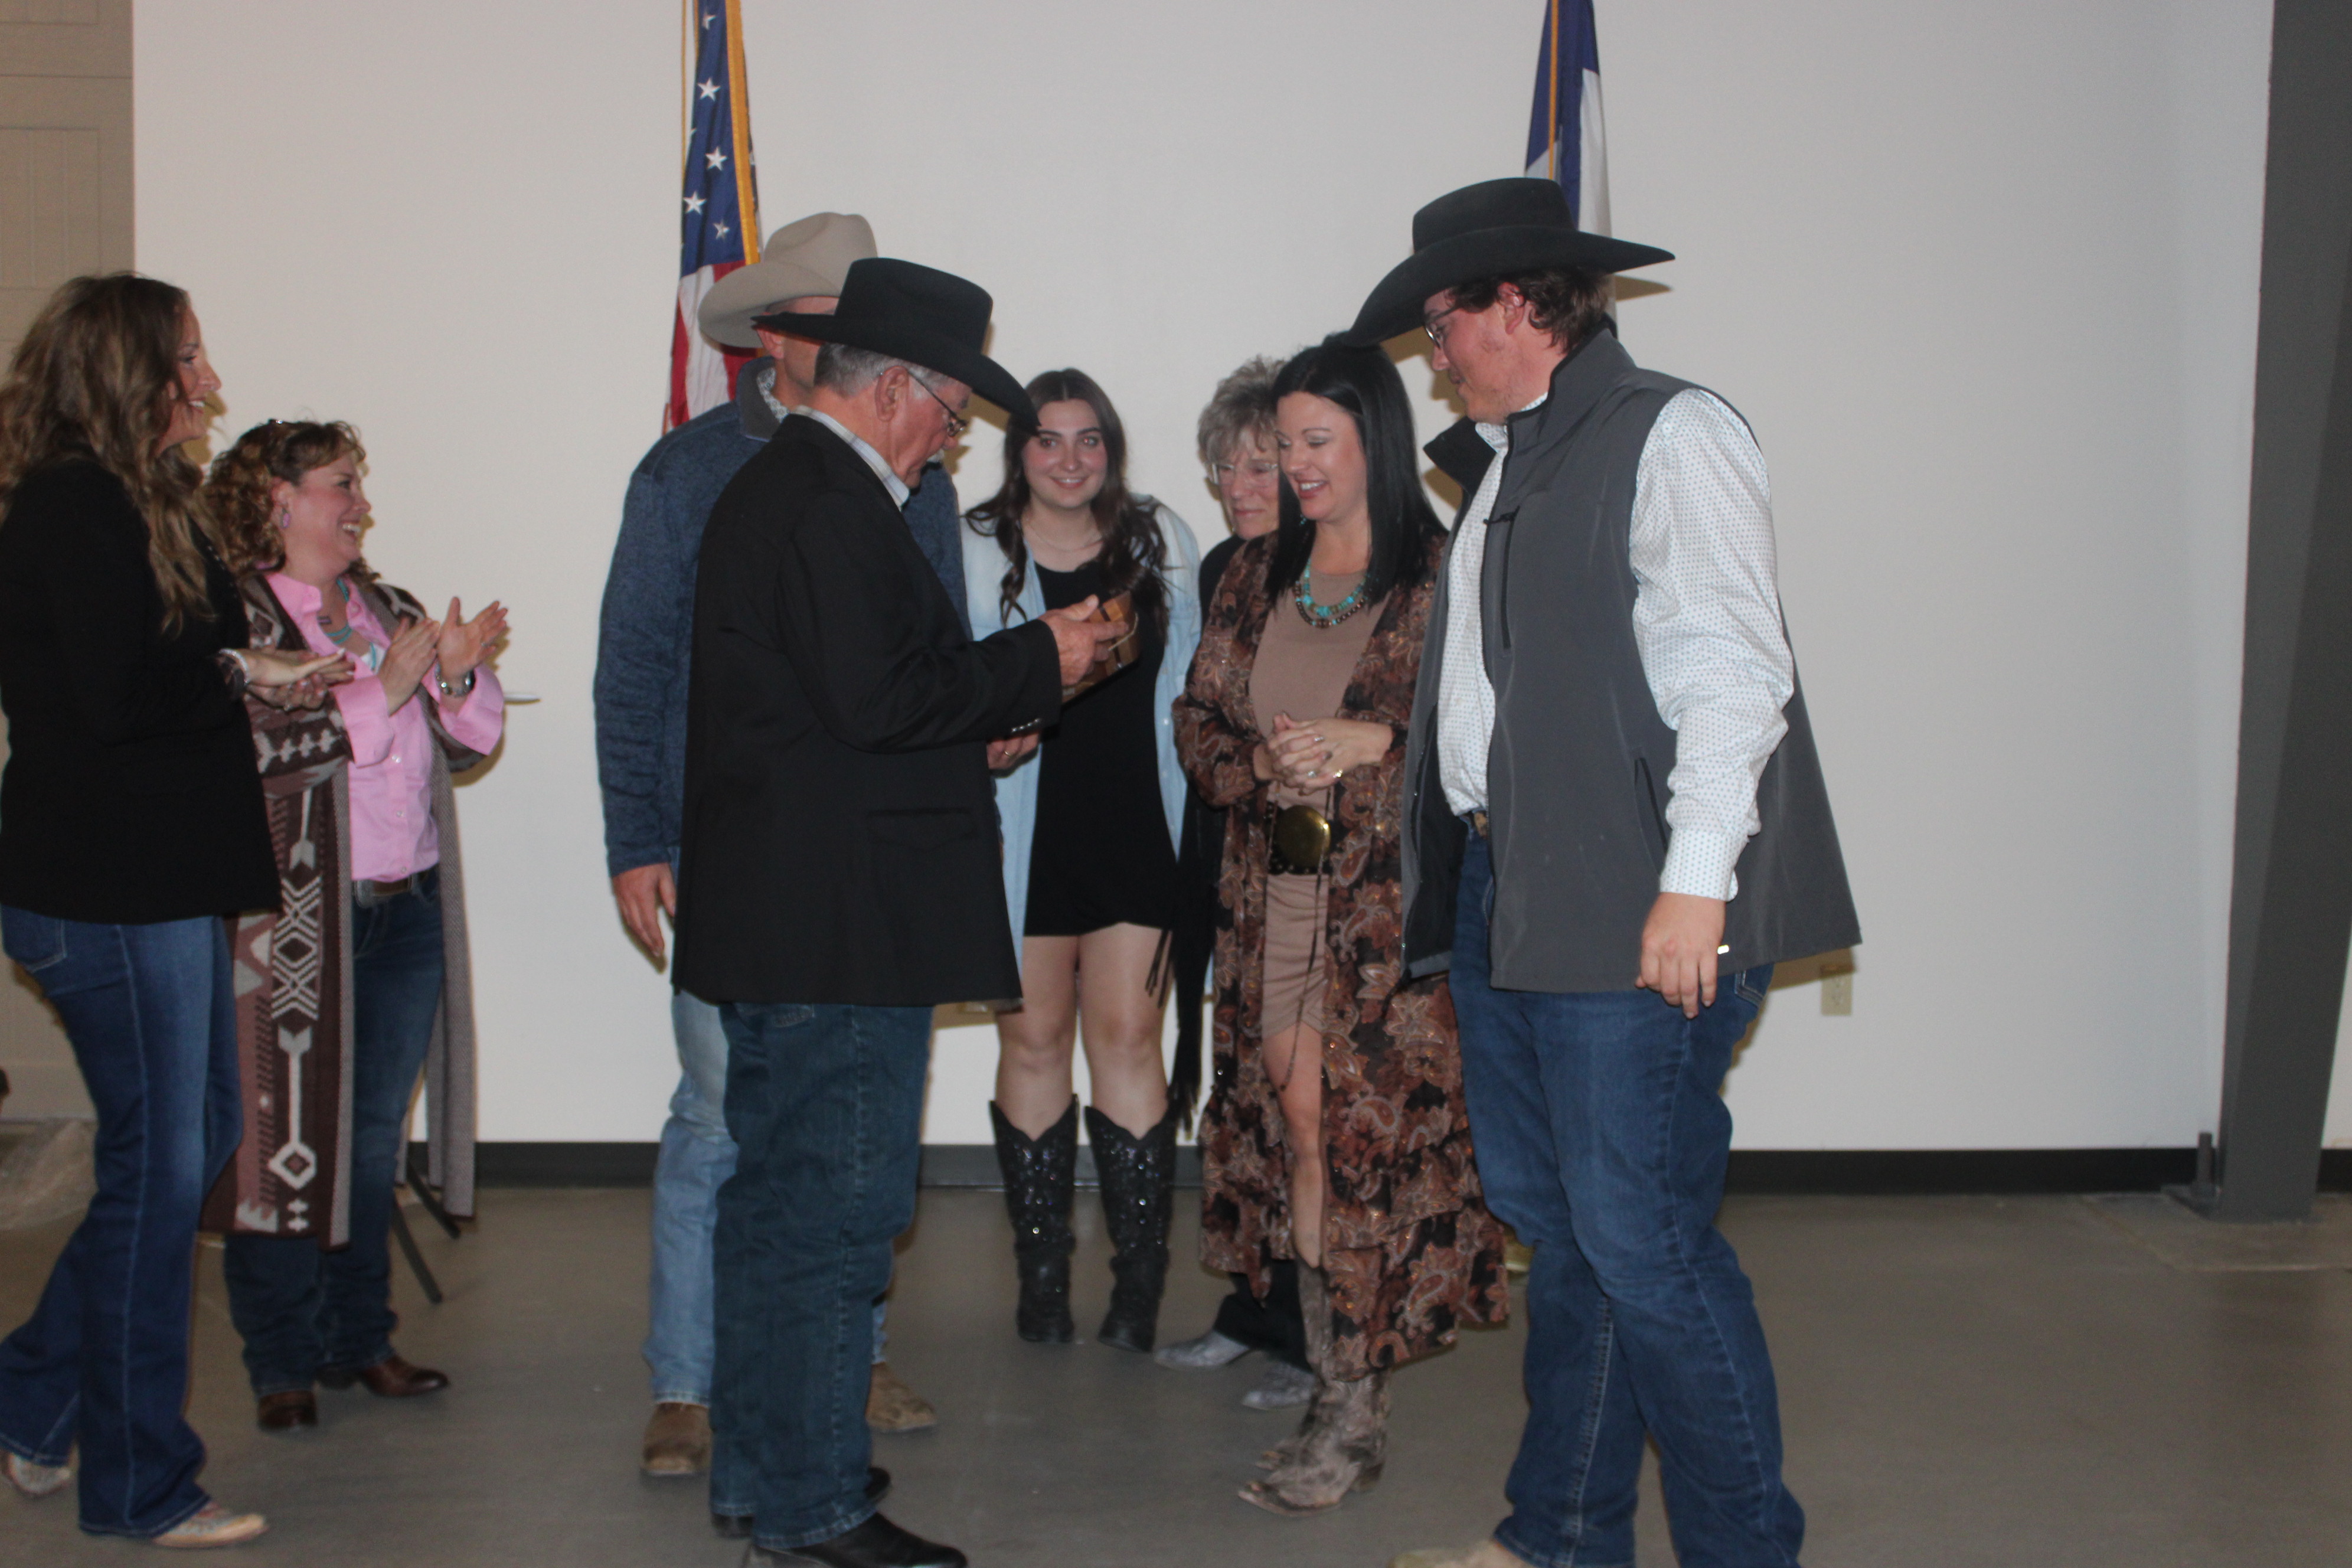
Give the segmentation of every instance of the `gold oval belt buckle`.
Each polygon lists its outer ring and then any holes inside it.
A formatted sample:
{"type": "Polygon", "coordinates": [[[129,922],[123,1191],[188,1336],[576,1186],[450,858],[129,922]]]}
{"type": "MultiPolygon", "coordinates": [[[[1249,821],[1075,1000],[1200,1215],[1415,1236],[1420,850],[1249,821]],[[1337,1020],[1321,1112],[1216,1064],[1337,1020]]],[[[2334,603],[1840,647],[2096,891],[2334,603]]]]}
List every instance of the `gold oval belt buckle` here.
{"type": "Polygon", "coordinates": [[[1288,806],[1277,814],[1273,824],[1269,870],[1276,874],[1313,874],[1320,870],[1332,840],[1329,819],[1318,808],[1304,804],[1288,806]]]}

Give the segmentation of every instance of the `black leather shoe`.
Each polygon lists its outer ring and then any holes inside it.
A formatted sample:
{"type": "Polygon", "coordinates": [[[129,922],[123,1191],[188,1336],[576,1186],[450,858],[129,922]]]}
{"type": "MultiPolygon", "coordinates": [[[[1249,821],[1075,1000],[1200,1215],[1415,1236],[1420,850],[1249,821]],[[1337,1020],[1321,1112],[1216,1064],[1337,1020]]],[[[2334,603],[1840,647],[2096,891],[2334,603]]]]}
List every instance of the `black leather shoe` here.
{"type": "MultiPolygon", "coordinates": [[[[749,1539],[754,1532],[755,1521],[752,1516],[712,1513],[713,1528],[719,1536],[730,1539],[749,1539]]],[[[869,1466],[865,1494],[866,1501],[878,1504],[892,1489],[892,1479],[887,1470],[878,1466],[869,1466]]]]}
{"type": "Polygon", "coordinates": [[[951,1546],[925,1541],[877,1514],[856,1528],[827,1541],[782,1552],[752,1545],[744,1561],[747,1568],[969,1568],[966,1555],[951,1546]]]}
{"type": "Polygon", "coordinates": [[[396,1398],[412,1397],[442,1390],[450,1385],[448,1376],[438,1370],[414,1365],[396,1354],[367,1367],[330,1366],[320,1368],[316,1376],[320,1385],[340,1391],[359,1383],[378,1397],[396,1398]]]}

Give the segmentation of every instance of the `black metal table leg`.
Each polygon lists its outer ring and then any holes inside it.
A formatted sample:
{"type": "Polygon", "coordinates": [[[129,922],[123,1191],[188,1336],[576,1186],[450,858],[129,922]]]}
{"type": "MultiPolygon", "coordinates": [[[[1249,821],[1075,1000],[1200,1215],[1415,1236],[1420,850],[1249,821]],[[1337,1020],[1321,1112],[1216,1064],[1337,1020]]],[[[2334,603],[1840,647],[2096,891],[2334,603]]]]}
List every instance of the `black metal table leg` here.
{"type": "Polygon", "coordinates": [[[457,1224],[441,1205],[432,1189],[415,1152],[412,1148],[407,1161],[407,1185],[448,1237],[453,1240],[460,1239],[461,1232],[457,1224]]]}
{"type": "Polygon", "coordinates": [[[440,1305],[445,1299],[436,1279],[418,1249],[397,1199],[390,1215],[393,1232],[429,1302],[440,1305]]]}

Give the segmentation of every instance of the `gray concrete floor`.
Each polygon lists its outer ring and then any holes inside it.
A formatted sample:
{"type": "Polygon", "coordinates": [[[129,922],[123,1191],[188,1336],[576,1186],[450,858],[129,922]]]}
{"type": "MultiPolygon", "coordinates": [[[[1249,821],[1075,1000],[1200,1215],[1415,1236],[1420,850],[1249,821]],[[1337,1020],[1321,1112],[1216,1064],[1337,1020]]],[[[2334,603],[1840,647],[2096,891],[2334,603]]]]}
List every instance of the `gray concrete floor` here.
{"type": "MultiPolygon", "coordinates": [[[[1809,1510],[1813,1568],[2241,1564],[2340,1568],[2352,1559],[2352,1286],[2343,1268],[2183,1268],[2095,1203],[2077,1200],[1787,1198],[1735,1200],[1724,1221],[1756,1279],[1782,1384],[1791,1484],[1809,1510]]],[[[404,1353],[452,1373],[452,1390],[409,1405],[323,1393],[321,1429],[289,1439],[255,1431],[213,1249],[200,1256],[193,1419],[212,1447],[205,1483],[227,1502],[268,1512],[274,1531],[236,1560],[343,1565],[727,1565],[742,1552],[709,1532],[701,1484],[640,1479],[646,1194],[499,1191],[466,1240],[423,1239],[450,1299],[433,1309],[399,1272],[404,1353]]],[[[1520,1420],[1518,1328],[1483,1332],[1397,1378],[1391,1459],[1382,1486],[1316,1520],[1279,1521],[1235,1500],[1255,1452],[1292,1420],[1243,1410],[1255,1360],[1212,1373],[1177,1373],[1101,1346],[1026,1346],[1012,1335],[1009,1232],[995,1194],[930,1191],[901,1253],[891,1359],[943,1413],[938,1431],[877,1440],[877,1458],[897,1474],[894,1519],[963,1547],[982,1568],[1208,1568],[1274,1563],[1373,1568],[1404,1547],[1475,1539],[1494,1523],[1520,1420]]],[[[79,1536],[69,1494],[38,1504],[0,1494],[0,1563],[47,1567],[142,1561],[139,1545],[79,1536]]],[[[22,1319],[68,1226],[0,1234],[0,1322],[22,1319]]],[[[1162,1322],[1170,1338],[1203,1327],[1223,1282],[1180,1267],[1162,1322]]],[[[1090,1330],[1108,1287],[1098,1223],[1083,1194],[1082,1329],[1090,1330]]],[[[1653,1485],[1644,1498],[1643,1565],[1672,1562],[1653,1485]]]]}

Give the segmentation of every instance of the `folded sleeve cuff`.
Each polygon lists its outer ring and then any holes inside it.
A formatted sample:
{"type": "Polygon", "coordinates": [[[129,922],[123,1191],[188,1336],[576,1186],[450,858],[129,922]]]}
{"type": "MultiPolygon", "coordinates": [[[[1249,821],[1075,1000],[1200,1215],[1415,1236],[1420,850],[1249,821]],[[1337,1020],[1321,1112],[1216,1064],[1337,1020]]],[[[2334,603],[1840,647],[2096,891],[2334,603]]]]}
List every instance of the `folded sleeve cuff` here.
{"type": "Polygon", "coordinates": [[[1674,831],[1659,881],[1660,891],[1728,900],[1737,894],[1736,863],[1745,845],[1745,835],[1714,834],[1680,827],[1674,831]]]}

